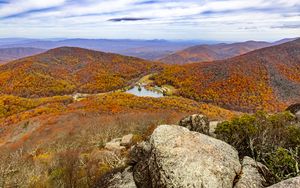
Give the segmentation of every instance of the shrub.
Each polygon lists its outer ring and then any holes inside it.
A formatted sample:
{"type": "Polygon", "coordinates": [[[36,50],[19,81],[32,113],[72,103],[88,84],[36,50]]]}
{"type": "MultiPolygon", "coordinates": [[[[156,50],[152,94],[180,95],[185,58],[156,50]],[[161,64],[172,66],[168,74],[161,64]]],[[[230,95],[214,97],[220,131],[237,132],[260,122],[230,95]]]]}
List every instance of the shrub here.
{"type": "Polygon", "coordinates": [[[299,158],[299,147],[290,150],[280,147],[279,148],[271,153],[270,154],[267,158],[267,164],[268,168],[272,171],[277,179],[285,179],[293,177],[299,175],[299,169],[298,164],[300,159],[299,158]]]}
{"type": "Polygon", "coordinates": [[[275,182],[294,176],[299,175],[299,170],[297,165],[300,161],[299,152],[298,152],[300,144],[300,127],[294,124],[295,117],[290,112],[286,112],[270,115],[263,112],[258,112],[252,115],[244,115],[240,117],[232,119],[231,121],[226,121],[218,125],[216,129],[217,138],[221,139],[234,146],[239,152],[240,157],[250,156],[269,167],[272,173],[276,178],[275,182]]]}

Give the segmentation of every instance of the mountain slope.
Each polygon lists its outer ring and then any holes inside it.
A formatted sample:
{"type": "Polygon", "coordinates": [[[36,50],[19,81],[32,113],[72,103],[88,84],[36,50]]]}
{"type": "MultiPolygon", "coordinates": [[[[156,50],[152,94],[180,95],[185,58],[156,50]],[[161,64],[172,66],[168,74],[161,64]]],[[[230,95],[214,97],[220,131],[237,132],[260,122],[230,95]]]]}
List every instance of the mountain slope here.
{"type": "Polygon", "coordinates": [[[198,44],[198,42],[184,41],[179,41],[153,40],[140,40],[118,39],[77,39],[53,40],[28,40],[28,43],[24,40],[20,41],[16,41],[10,44],[8,40],[6,45],[4,40],[2,44],[0,39],[0,48],[26,47],[47,49],[51,49],[65,46],[69,46],[89,49],[106,52],[116,53],[124,55],[128,55],[151,60],[161,58],[167,55],[194,45],[198,44]]]}
{"type": "Polygon", "coordinates": [[[213,61],[218,60],[222,60],[226,59],[247,53],[254,50],[281,44],[287,42],[289,42],[296,39],[283,39],[273,43],[254,41],[250,41],[238,43],[226,44],[201,45],[194,46],[172,54],[165,57],[159,60],[159,61],[170,64],[182,64],[200,62],[213,61]]]}
{"type": "Polygon", "coordinates": [[[99,52],[85,49],[68,47],[63,47],[47,51],[42,54],[14,61],[0,67],[0,94],[11,94],[19,96],[31,97],[40,96],[48,96],[65,94],[69,94],[75,92],[94,93],[101,92],[105,92],[125,87],[144,74],[160,68],[159,64],[136,58],[123,56],[115,54],[99,52]]]}
{"type": "Polygon", "coordinates": [[[38,54],[44,52],[45,52],[45,50],[37,48],[33,48],[27,47],[29,48],[23,47],[18,47],[14,48],[0,48],[0,64],[2,60],[3,64],[5,62],[7,62],[21,58],[38,54]]]}
{"type": "Polygon", "coordinates": [[[202,63],[189,64],[182,66],[172,66],[164,70],[162,74],[158,75],[154,78],[158,85],[169,84],[178,88],[178,95],[202,101],[210,102],[221,106],[237,110],[248,111],[254,111],[260,109],[272,111],[283,109],[287,103],[298,101],[300,100],[300,39],[294,41],[275,46],[262,49],[251,52],[244,55],[221,61],[202,63]]]}

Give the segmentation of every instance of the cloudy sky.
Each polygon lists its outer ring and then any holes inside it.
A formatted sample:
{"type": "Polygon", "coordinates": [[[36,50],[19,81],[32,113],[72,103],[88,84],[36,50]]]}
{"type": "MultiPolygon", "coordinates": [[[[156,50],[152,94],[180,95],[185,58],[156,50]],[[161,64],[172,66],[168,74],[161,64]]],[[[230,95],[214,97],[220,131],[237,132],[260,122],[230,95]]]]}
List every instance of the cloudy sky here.
{"type": "Polygon", "coordinates": [[[77,37],[84,38],[122,38],[145,39],[200,39],[211,40],[238,41],[254,39],[255,40],[275,40],[283,38],[300,36],[300,0],[0,0],[0,38],[11,37],[52,38],[64,37],[71,38],[77,37]]]}

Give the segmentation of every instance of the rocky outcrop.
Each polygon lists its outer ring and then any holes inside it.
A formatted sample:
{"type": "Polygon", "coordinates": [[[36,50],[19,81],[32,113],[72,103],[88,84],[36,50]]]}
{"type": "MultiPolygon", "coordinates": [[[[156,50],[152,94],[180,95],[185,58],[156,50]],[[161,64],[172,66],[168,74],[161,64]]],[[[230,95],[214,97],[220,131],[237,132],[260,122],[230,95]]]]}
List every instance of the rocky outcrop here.
{"type": "Polygon", "coordinates": [[[300,186],[300,176],[296,176],[298,177],[291,178],[278,183],[267,188],[299,188],[300,186]]]}
{"type": "Polygon", "coordinates": [[[125,147],[123,146],[121,146],[121,138],[118,138],[114,139],[109,142],[105,144],[105,149],[112,151],[120,151],[125,149],[125,147]]]}
{"type": "MultiPolygon", "coordinates": [[[[103,177],[98,185],[103,188],[108,187],[118,188],[122,187],[135,188],[178,188],[200,187],[203,188],[263,188],[269,185],[274,177],[264,165],[249,157],[244,157],[241,166],[238,153],[233,147],[222,141],[198,132],[192,130],[207,132],[205,120],[204,116],[194,115],[183,119],[180,124],[183,126],[171,125],[162,125],[157,127],[148,139],[136,145],[132,146],[133,142],[133,135],[127,135],[121,138],[115,139],[106,144],[108,154],[118,151],[128,150],[130,147],[129,157],[124,160],[122,160],[120,164],[126,161],[126,163],[129,167],[124,170],[114,171],[103,177]]],[[[296,177],[279,183],[272,186],[269,188],[282,188],[289,187],[293,188],[300,187],[300,177],[296,177]]],[[[93,156],[97,158],[97,151],[93,156]]]]}
{"type": "Polygon", "coordinates": [[[118,138],[114,139],[109,142],[108,141],[105,145],[105,149],[112,151],[120,151],[124,150],[129,147],[130,147],[131,143],[132,145],[133,139],[133,134],[129,134],[122,137],[123,138],[118,138]]]}
{"type": "Polygon", "coordinates": [[[116,171],[106,175],[99,181],[95,187],[96,188],[137,188],[137,187],[134,181],[131,167],[129,167],[124,170],[125,171],[117,170],[116,171]]]}
{"type": "Polygon", "coordinates": [[[239,160],[237,151],[231,146],[222,141],[213,138],[196,132],[191,132],[186,128],[178,126],[165,125],[161,125],[152,134],[149,141],[133,151],[135,152],[133,161],[139,161],[134,166],[133,173],[134,179],[138,187],[186,187],[221,188],[232,187],[236,176],[240,173],[241,167],[239,160]],[[139,156],[140,152],[144,153],[139,156]]]}
{"type": "Polygon", "coordinates": [[[193,131],[201,133],[208,135],[209,133],[209,121],[207,117],[201,114],[193,114],[195,115],[188,116],[179,121],[179,126],[185,127],[191,131],[193,131]]]}
{"type": "Polygon", "coordinates": [[[133,141],[133,134],[129,134],[124,136],[123,136],[121,140],[120,145],[123,146],[127,147],[131,145],[133,141]]]}
{"type": "Polygon", "coordinates": [[[128,161],[129,164],[134,166],[133,171],[134,171],[133,175],[137,186],[143,188],[147,188],[147,187],[151,188],[152,187],[151,178],[149,170],[149,165],[148,160],[150,156],[151,152],[151,146],[149,142],[143,142],[133,147],[130,153],[129,162],[128,161]]]}
{"type": "Polygon", "coordinates": [[[185,127],[191,131],[199,132],[200,133],[215,137],[216,136],[214,132],[218,124],[222,122],[223,121],[209,121],[208,117],[204,116],[206,115],[199,114],[195,114],[186,117],[179,121],[178,125],[184,127],[185,127]]]}
{"type": "Polygon", "coordinates": [[[267,167],[266,167],[262,164],[257,162],[251,158],[246,156],[247,157],[244,157],[242,164],[242,171],[241,171],[239,179],[235,185],[234,188],[263,188],[266,183],[266,181],[263,176],[264,172],[268,171],[267,167]]]}

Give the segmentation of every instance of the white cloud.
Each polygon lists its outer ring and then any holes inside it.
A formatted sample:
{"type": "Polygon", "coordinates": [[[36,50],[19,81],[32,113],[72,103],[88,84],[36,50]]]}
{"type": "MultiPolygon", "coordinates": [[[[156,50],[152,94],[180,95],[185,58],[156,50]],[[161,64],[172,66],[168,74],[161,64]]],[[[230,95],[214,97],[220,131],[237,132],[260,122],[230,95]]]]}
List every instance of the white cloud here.
{"type": "Polygon", "coordinates": [[[274,29],[273,25],[299,25],[300,15],[300,0],[253,0],[249,1],[241,0],[174,0],[166,0],[153,3],[142,3],[144,0],[80,0],[76,1],[64,0],[14,0],[7,4],[0,5],[0,25],[6,25],[6,32],[4,29],[0,30],[0,37],[6,36],[10,36],[12,30],[26,30],[27,35],[53,36],[62,37],[71,35],[86,36],[101,38],[101,37],[118,38],[137,37],[170,38],[211,37],[211,39],[231,36],[231,38],[237,38],[249,36],[248,39],[255,37],[275,38],[275,35],[290,37],[300,34],[299,28],[288,28],[274,29]],[[129,22],[111,22],[107,20],[117,18],[150,18],[146,20],[140,20],[129,22]],[[54,9],[33,12],[23,15],[1,20],[1,17],[5,17],[30,11],[43,9],[52,7],[57,7],[54,9]],[[53,31],[49,29],[53,27],[53,31]]]}
{"type": "Polygon", "coordinates": [[[49,8],[62,5],[65,3],[65,0],[14,0],[12,1],[11,1],[7,4],[3,4],[0,8],[0,17],[12,16],[13,15],[23,13],[29,11],[41,9],[49,8]]]}

